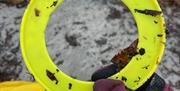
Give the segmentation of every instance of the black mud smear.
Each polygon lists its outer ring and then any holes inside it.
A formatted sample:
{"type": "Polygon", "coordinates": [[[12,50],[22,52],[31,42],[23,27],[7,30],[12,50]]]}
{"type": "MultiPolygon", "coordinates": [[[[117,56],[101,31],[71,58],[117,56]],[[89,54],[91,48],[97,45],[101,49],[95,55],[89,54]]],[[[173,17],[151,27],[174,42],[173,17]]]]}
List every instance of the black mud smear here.
{"type": "Polygon", "coordinates": [[[72,83],[69,83],[69,90],[73,89],[72,88],[72,83]]]}
{"type": "Polygon", "coordinates": [[[54,6],[55,8],[56,4],[57,6],[58,0],[54,1],[53,1],[52,5],[49,7],[53,7],[54,6]]]}
{"type": "Polygon", "coordinates": [[[122,76],[121,80],[126,82],[127,80],[127,78],[123,76],[122,76]]]}
{"type": "Polygon", "coordinates": [[[52,81],[56,81],[55,85],[56,84],[60,83],[59,82],[55,76],[55,73],[53,73],[48,70],[46,70],[46,74],[48,78],[52,81]]]}
{"type": "Polygon", "coordinates": [[[138,9],[134,9],[134,11],[142,14],[153,16],[155,17],[162,14],[162,12],[160,11],[147,9],[143,10],[138,9]]]}
{"type": "Polygon", "coordinates": [[[141,55],[144,55],[145,53],[145,49],[143,48],[142,47],[139,51],[140,56],[141,55]]]}
{"type": "Polygon", "coordinates": [[[41,16],[40,15],[40,10],[36,8],[34,10],[36,18],[37,17],[41,16]]]}

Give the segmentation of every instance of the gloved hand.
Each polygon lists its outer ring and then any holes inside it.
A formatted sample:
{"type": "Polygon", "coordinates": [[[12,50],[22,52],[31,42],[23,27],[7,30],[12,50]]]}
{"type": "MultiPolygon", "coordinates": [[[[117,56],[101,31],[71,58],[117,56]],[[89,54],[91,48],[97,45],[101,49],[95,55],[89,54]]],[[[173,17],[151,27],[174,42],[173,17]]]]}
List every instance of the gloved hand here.
{"type": "Polygon", "coordinates": [[[117,73],[118,71],[118,64],[111,64],[98,70],[94,72],[91,78],[92,81],[95,81],[101,79],[105,79],[117,73]]]}
{"type": "Polygon", "coordinates": [[[96,80],[94,87],[94,91],[127,91],[125,88],[124,83],[122,81],[107,79],[102,79],[97,81],[96,80]]]}
{"type": "MultiPolygon", "coordinates": [[[[127,91],[127,89],[125,89],[125,86],[123,82],[118,80],[106,79],[107,78],[117,73],[118,71],[117,72],[118,66],[116,64],[113,64],[109,65],[96,71],[92,76],[91,80],[94,81],[95,81],[94,87],[94,91],[127,91]]],[[[173,89],[168,85],[167,85],[163,79],[155,73],[141,86],[141,87],[136,90],[137,91],[173,91],[173,89]]]]}
{"type": "Polygon", "coordinates": [[[125,88],[124,84],[123,82],[118,80],[106,79],[107,78],[113,75],[118,72],[118,65],[116,64],[113,64],[109,65],[105,67],[100,69],[95,72],[94,73],[91,78],[92,81],[96,81],[94,85],[94,91],[127,91],[125,88]]]}

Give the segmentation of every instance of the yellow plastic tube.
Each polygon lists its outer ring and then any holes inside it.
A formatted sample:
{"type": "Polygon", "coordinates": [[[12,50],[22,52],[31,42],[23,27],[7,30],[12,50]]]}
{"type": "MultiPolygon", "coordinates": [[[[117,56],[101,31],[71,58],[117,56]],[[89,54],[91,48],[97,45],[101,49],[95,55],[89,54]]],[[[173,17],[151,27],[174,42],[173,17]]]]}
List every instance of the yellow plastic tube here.
{"type": "MultiPolygon", "coordinates": [[[[21,48],[24,60],[29,70],[34,76],[37,81],[41,84],[49,91],[93,91],[93,86],[94,82],[82,81],[74,79],[64,73],[60,70],[58,68],[53,62],[49,56],[46,46],[45,39],[45,31],[48,20],[51,14],[62,2],[62,0],[31,0],[31,1],[26,10],[22,22],[21,27],[20,40],[21,48]]],[[[165,33],[165,24],[164,20],[163,15],[159,6],[156,0],[121,0],[130,10],[134,17],[138,27],[138,38],[139,36],[138,51],[143,53],[137,55],[132,58],[130,63],[121,71],[108,79],[112,79],[123,80],[126,86],[131,89],[134,90],[141,86],[153,74],[161,60],[164,51],[166,34],[165,33]]]]}

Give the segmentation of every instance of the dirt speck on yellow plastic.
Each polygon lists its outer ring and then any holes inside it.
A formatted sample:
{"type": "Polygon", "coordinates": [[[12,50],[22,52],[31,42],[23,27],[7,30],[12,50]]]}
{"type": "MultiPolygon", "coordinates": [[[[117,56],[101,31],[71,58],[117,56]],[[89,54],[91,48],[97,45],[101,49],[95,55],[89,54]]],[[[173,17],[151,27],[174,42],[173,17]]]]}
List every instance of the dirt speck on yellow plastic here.
{"type": "MultiPolygon", "coordinates": [[[[23,57],[27,66],[29,70],[34,76],[38,82],[44,86],[48,91],[93,91],[93,86],[94,82],[82,81],[74,79],[65,74],[61,70],[57,71],[58,68],[53,62],[49,56],[46,46],[45,39],[45,31],[47,23],[48,23],[49,17],[54,10],[62,3],[62,0],[31,0],[31,1],[27,8],[23,18],[21,26],[20,41],[23,57]],[[52,74],[47,75],[47,69],[52,74]]],[[[112,79],[123,80],[126,86],[131,89],[134,90],[141,86],[153,74],[157,67],[162,57],[164,51],[165,43],[165,38],[166,36],[165,31],[163,14],[161,14],[154,16],[134,11],[137,10],[149,10],[162,12],[156,0],[122,0],[128,8],[129,8],[135,19],[138,27],[138,38],[139,36],[138,51],[142,51],[140,49],[144,49],[143,51],[146,52],[142,55],[137,55],[132,58],[130,63],[121,71],[108,79],[112,79]]]]}
{"type": "Polygon", "coordinates": [[[35,83],[31,82],[19,81],[7,81],[9,82],[4,82],[0,83],[0,91],[45,91],[45,90],[42,86],[37,83],[33,82],[35,83]]]}

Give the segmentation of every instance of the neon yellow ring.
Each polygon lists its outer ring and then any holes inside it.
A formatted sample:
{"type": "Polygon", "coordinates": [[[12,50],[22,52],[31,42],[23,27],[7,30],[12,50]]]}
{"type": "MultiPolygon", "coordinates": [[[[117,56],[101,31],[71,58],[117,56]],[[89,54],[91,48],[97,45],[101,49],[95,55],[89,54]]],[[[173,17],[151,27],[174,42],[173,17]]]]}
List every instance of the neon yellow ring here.
{"type": "MultiPolygon", "coordinates": [[[[55,91],[60,91],[58,90],[65,91],[93,91],[93,86],[94,82],[90,82],[80,81],[72,78],[65,74],[60,70],[58,72],[56,65],[52,62],[47,50],[45,40],[45,31],[46,27],[49,17],[54,10],[58,7],[58,5],[62,3],[62,0],[32,0],[27,8],[22,21],[20,37],[21,47],[23,57],[27,66],[30,71],[35,77],[36,80],[40,83],[48,90],[55,91]],[[56,78],[57,78],[58,82],[54,79],[52,74],[50,74],[52,72],[56,78]],[[52,79],[49,78],[51,75],[52,79]]],[[[122,71],[110,78],[111,79],[115,79],[124,80],[125,85],[129,88],[134,90],[141,86],[155,71],[162,57],[165,45],[164,46],[165,40],[165,34],[164,19],[162,14],[156,16],[146,15],[141,13],[135,12],[135,9],[143,10],[147,9],[161,11],[161,10],[156,0],[122,0],[129,8],[134,16],[138,26],[139,38],[138,49],[145,48],[145,55],[140,55],[134,56],[131,61],[122,71]]]]}

